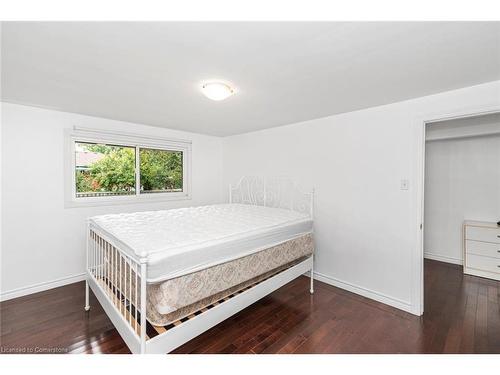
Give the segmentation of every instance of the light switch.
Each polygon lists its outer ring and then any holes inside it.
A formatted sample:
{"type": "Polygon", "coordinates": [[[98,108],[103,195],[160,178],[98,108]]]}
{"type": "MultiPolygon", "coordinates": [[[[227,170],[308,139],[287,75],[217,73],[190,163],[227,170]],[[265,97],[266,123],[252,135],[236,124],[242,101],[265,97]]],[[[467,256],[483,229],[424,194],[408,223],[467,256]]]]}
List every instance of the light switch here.
{"type": "Polygon", "coordinates": [[[401,180],[400,189],[403,190],[408,190],[409,188],[409,180],[405,179],[403,179],[401,180]]]}

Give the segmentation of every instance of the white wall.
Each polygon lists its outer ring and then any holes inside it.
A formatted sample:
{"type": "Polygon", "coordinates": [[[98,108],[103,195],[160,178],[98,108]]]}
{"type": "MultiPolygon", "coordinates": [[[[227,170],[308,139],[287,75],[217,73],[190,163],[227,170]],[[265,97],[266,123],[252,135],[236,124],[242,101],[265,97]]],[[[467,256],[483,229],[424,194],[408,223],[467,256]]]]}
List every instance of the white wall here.
{"type": "Polygon", "coordinates": [[[459,111],[474,111],[491,106],[500,106],[500,81],[397,103],[246,134],[224,138],[224,183],[236,182],[242,174],[291,175],[305,188],[315,187],[315,231],[317,250],[315,261],[316,275],[319,279],[417,314],[420,310],[418,250],[419,201],[415,185],[419,172],[419,147],[422,143],[422,120],[459,111]],[[400,179],[410,179],[409,191],[400,190],[400,179]]]}
{"type": "MultiPolygon", "coordinates": [[[[500,134],[485,136],[479,136],[426,142],[425,191],[425,256],[429,258],[459,264],[463,263],[462,236],[462,224],[464,220],[496,221],[500,220],[500,134]]],[[[465,134],[470,135],[475,130],[480,133],[486,128],[500,132],[500,115],[489,115],[473,119],[448,121],[444,123],[430,124],[427,131],[429,138],[446,135],[460,137],[465,134]]]]}
{"type": "Polygon", "coordinates": [[[85,219],[90,216],[105,213],[147,210],[216,203],[221,202],[222,158],[222,142],[221,138],[164,129],[19,105],[2,103],[2,212],[3,232],[1,258],[1,286],[2,298],[9,298],[80,279],[84,271],[85,219]],[[80,208],[64,208],[64,174],[63,172],[64,130],[76,125],[111,130],[119,130],[141,134],[192,140],[192,200],[157,203],[148,203],[80,208]]]}

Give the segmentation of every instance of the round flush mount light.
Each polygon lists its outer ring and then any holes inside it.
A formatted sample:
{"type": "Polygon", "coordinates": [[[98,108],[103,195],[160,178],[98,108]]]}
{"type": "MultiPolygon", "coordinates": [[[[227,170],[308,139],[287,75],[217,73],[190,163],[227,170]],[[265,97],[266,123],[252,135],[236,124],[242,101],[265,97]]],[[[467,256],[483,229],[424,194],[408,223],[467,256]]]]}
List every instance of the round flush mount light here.
{"type": "Polygon", "coordinates": [[[202,84],[202,91],[204,95],[208,98],[212,100],[219,101],[223,100],[234,94],[234,89],[228,85],[224,83],[220,82],[211,82],[202,84]]]}

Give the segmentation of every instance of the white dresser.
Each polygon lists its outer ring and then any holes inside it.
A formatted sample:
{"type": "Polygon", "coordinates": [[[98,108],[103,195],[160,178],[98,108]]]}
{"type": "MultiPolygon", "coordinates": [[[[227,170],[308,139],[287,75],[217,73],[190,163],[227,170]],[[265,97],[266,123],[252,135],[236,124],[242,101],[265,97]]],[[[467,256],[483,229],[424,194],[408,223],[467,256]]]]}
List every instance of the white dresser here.
{"type": "Polygon", "coordinates": [[[464,242],[464,273],[471,275],[500,280],[500,228],[494,223],[474,221],[465,221],[463,226],[464,242]]]}

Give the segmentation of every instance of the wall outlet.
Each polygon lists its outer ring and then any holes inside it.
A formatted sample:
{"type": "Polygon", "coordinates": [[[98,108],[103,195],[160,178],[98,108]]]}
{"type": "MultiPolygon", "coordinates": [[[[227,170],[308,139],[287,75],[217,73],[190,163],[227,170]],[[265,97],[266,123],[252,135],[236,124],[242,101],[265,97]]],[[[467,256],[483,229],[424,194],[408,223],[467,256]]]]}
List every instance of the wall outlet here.
{"type": "Polygon", "coordinates": [[[409,180],[406,179],[402,179],[400,185],[400,189],[403,190],[409,190],[409,180]]]}

